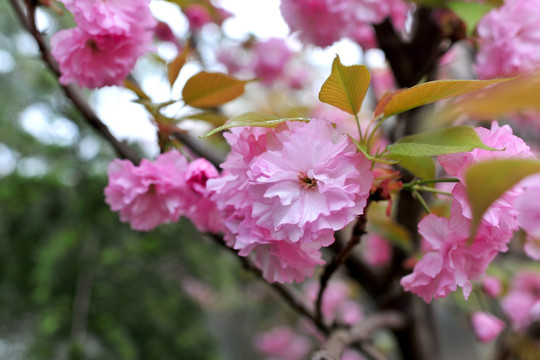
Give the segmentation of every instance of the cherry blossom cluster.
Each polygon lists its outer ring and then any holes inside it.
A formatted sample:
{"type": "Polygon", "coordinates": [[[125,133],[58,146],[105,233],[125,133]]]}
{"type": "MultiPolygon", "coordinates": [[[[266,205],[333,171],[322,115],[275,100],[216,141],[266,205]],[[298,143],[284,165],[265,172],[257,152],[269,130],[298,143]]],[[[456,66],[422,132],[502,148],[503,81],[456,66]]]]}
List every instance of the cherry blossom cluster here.
{"type": "MultiPolygon", "coordinates": [[[[433,299],[445,297],[448,293],[456,290],[460,286],[466,299],[472,290],[472,280],[478,280],[498,253],[507,251],[513,232],[519,228],[518,213],[516,202],[524,192],[524,185],[521,184],[508,191],[491,206],[483,217],[478,230],[471,244],[468,242],[472,219],[472,212],[466,196],[466,189],[464,183],[464,174],[471,165],[485,160],[508,158],[534,158],[533,154],[522,139],[512,134],[511,128],[506,125],[500,128],[495,121],[490,129],[476,128],[476,132],[485,144],[499,150],[495,151],[476,149],[470,152],[439,156],[439,161],[447,173],[458,178],[460,182],[456,184],[452,191],[454,199],[452,205],[450,218],[444,218],[433,215],[426,216],[419,224],[418,229],[424,240],[424,254],[421,260],[415,265],[413,273],[400,280],[404,288],[420,296],[428,303],[433,299]]],[[[536,203],[528,216],[540,214],[540,207],[536,203]]]]}
{"type": "Polygon", "coordinates": [[[109,184],[105,190],[106,200],[114,211],[119,211],[122,221],[128,221],[136,230],[149,230],[162,223],[175,221],[182,215],[188,216],[201,231],[223,232],[227,245],[237,250],[241,256],[251,256],[269,282],[299,282],[312,275],[314,268],[323,262],[319,249],[334,243],[334,232],[343,228],[363,213],[373,180],[371,164],[346,135],[339,132],[326,120],[314,119],[309,122],[284,122],[275,129],[251,127],[235,128],[225,136],[232,149],[222,166],[223,171],[220,175],[205,159],[198,159],[190,163],[178,152],[174,151],[161,155],[153,163],[144,159],[138,167],[125,160],[116,160],[109,166],[109,184]]]}
{"type": "Polygon", "coordinates": [[[322,47],[326,47],[343,38],[349,38],[359,43],[363,48],[368,49],[376,46],[375,34],[370,24],[378,24],[390,17],[395,27],[399,30],[403,29],[409,8],[409,4],[405,1],[399,0],[282,0],[281,5],[281,12],[292,32],[297,32],[300,40],[305,43],[322,47]]]}
{"type": "Polygon", "coordinates": [[[113,211],[119,211],[122,222],[129,222],[133,229],[143,231],[153,230],[158,225],[177,221],[182,216],[188,217],[200,231],[220,232],[221,226],[220,218],[214,203],[209,199],[210,194],[206,189],[206,184],[209,179],[219,176],[217,169],[205,159],[200,158],[189,163],[185,157],[177,151],[173,150],[157,157],[155,161],[142,160],[140,165],[136,166],[127,160],[114,160],[108,167],[109,184],[105,189],[105,199],[113,211]]]}
{"type": "Polygon", "coordinates": [[[156,22],[150,13],[149,4],[150,0],[114,0],[104,1],[82,0],[62,0],[66,8],[73,14],[77,27],[60,31],[51,38],[52,53],[59,64],[61,72],[60,82],[65,85],[75,82],[81,87],[94,88],[113,85],[120,85],[132,69],[140,56],[152,49],[152,35],[156,22]]]}

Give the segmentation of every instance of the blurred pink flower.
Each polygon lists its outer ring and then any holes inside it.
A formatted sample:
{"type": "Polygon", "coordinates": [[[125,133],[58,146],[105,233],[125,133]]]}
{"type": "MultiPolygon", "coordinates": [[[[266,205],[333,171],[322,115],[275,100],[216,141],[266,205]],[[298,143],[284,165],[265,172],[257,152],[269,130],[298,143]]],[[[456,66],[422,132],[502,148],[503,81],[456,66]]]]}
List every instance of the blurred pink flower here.
{"type": "Polygon", "coordinates": [[[517,220],[520,226],[527,234],[527,240],[524,246],[525,253],[534,260],[540,260],[540,205],[537,200],[540,199],[540,175],[535,175],[528,178],[523,182],[521,183],[524,187],[524,192],[516,199],[515,206],[518,213],[517,220]]]}
{"type": "Polygon", "coordinates": [[[183,11],[188,21],[190,29],[196,31],[201,29],[205,25],[212,21],[211,16],[207,8],[203,5],[195,3],[193,3],[186,6],[183,11]]]}
{"type": "Polygon", "coordinates": [[[367,264],[374,266],[379,266],[388,264],[391,259],[392,255],[392,247],[388,241],[379,235],[374,233],[369,233],[363,237],[362,242],[363,250],[362,257],[367,264]]]}
{"type": "Polygon", "coordinates": [[[512,324],[514,330],[524,330],[535,320],[534,317],[538,309],[537,305],[540,301],[540,274],[531,272],[520,272],[511,280],[511,287],[507,295],[502,299],[501,304],[503,310],[512,324]]]}
{"type": "Polygon", "coordinates": [[[281,360],[302,360],[309,354],[310,348],[310,342],[308,338],[297,334],[288,327],[284,326],[281,326],[264,333],[258,334],[254,341],[255,347],[262,353],[272,359],[281,360]]]}
{"type": "Polygon", "coordinates": [[[254,54],[253,70],[256,76],[260,78],[264,84],[268,85],[272,83],[281,76],[282,76],[286,65],[293,55],[293,51],[288,47],[284,39],[272,38],[265,41],[257,42],[253,48],[254,54]]]}
{"type": "Polygon", "coordinates": [[[503,285],[500,279],[496,277],[492,276],[487,276],[482,279],[482,288],[487,295],[494,298],[498,297],[502,292],[503,288],[503,285]]]}
{"type": "Polygon", "coordinates": [[[134,30],[128,35],[122,34],[100,33],[92,35],[77,28],[58,31],[51,39],[52,53],[58,62],[62,73],[59,81],[65,85],[76,81],[80,87],[94,88],[113,85],[120,85],[131,70],[140,56],[149,51],[152,38],[151,32],[134,30]]]}
{"type": "Polygon", "coordinates": [[[221,231],[222,225],[221,214],[214,201],[210,199],[212,193],[206,189],[206,182],[210,179],[219,177],[219,173],[215,167],[207,160],[202,157],[193,161],[189,164],[185,173],[186,189],[187,189],[185,197],[186,204],[186,216],[200,231],[217,233],[221,231]]]}
{"type": "Polygon", "coordinates": [[[324,47],[331,45],[342,38],[349,37],[356,41],[360,40],[361,45],[372,46],[373,37],[367,31],[366,25],[379,23],[389,16],[399,31],[403,28],[409,7],[405,1],[399,0],[282,0],[281,5],[281,12],[292,32],[297,32],[300,39],[303,43],[324,47]]]}
{"type": "MultiPolygon", "coordinates": [[[[363,311],[359,303],[350,300],[350,290],[348,286],[344,281],[338,280],[333,280],[327,284],[322,300],[322,313],[325,319],[330,322],[337,321],[350,325],[353,325],[360,321],[364,316],[363,311]]],[[[306,284],[305,291],[310,303],[314,304],[317,298],[320,287],[319,281],[311,281],[306,284]]]]}
{"type": "Polygon", "coordinates": [[[505,327],[504,322],[498,318],[490,314],[483,312],[474,312],[471,318],[472,327],[475,334],[479,341],[486,343],[493,341],[500,333],[505,327]]]}
{"type": "Polygon", "coordinates": [[[73,13],[76,22],[80,29],[89,34],[97,35],[105,33],[120,35],[130,36],[132,31],[151,30],[156,26],[156,20],[152,17],[149,6],[150,0],[109,0],[105,1],[87,0],[61,0],[68,10],[73,13]]]}
{"type": "Polygon", "coordinates": [[[104,191],[105,195],[105,201],[110,205],[111,210],[120,212],[121,221],[130,223],[131,227],[136,230],[145,231],[151,230],[160,224],[177,221],[185,207],[185,183],[184,174],[188,166],[187,159],[176,150],[161,155],[153,162],[143,159],[139,166],[135,166],[128,160],[115,160],[109,165],[108,172],[109,182],[104,191]]]}
{"type": "Polygon", "coordinates": [[[502,6],[492,10],[480,20],[477,27],[480,47],[476,60],[475,68],[480,78],[492,78],[510,76],[536,69],[540,67],[540,30],[538,26],[538,18],[540,18],[540,8],[537,0],[506,0],[502,6]]]}
{"type": "Polygon", "coordinates": [[[349,349],[345,349],[345,350],[342,355],[341,360],[364,360],[367,359],[355,350],[349,349]]]}

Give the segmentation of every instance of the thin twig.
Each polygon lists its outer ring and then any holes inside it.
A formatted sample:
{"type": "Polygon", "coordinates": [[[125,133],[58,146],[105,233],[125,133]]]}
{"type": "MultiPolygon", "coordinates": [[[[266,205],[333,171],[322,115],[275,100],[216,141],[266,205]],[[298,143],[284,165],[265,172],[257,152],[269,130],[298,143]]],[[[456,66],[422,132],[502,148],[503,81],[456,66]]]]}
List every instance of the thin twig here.
{"type": "Polygon", "coordinates": [[[316,325],[319,330],[325,334],[329,333],[328,327],[322,322],[317,320],[313,313],[301,299],[295,290],[283,284],[277,283],[270,283],[265,279],[261,270],[253,264],[249,258],[240,256],[238,255],[237,251],[227,246],[224,241],[220,236],[213,234],[207,234],[215,243],[233,253],[240,261],[246,270],[248,270],[257,276],[261,280],[274,289],[295,312],[299,313],[308,318],[316,325]]]}
{"type": "MultiPolygon", "coordinates": [[[[356,325],[349,329],[337,329],[332,332],[325,343],[321,345],[320,350],[316,351],[310,358],[312,360],[339,360],[344,350],[348,347],[354,344],[358,344],[362,347],[365,342],[369,341],[373,333],[380,329],[396,329],[404,327],[407,322],[405,317],[400,312],[393,311],[374,313],[356,325]]],[[[368,346],[368,352],[373,349],[368,346]]]]}
{"type": "MultiPolygon", "coordinates": [[[[140,163],[140,157],[127,145],[116,138],[96,114],[78,89],[73,85],[64,85],[60,84],[65,94],[72,102],[89,124],[106,140],[112,145],[119,157],[129,160],[135,164],[140,163]]],[[[41,33],[37,28],[35,20],[35,13],[36,7],[34,3],[30,1],[26,2],[26,12],[18,0],[10,0],[11,5],[20,21],[29,33],[33,36],[39,47],[42,58],[47,66],[56,77],[60,78],[61,74],[59,67],[52,55],[41,33]]]]}
{"type": "Polygon", "coordinates": [[[331,277],[335,272],[345,261],[349,256],[355,246],[360,243],[361,236],[365,234],[365,230],[367,219],[366,213],[369,202],[366,205],[365,212],[358,219],[353,230],[353,234],[348,242],[324,269],[324,271],[320,278],[320,284],[318,293],[315,304],[315,317],[318,322],[324,322],[322,314],[322,301],[325,290],[331,277]]]}

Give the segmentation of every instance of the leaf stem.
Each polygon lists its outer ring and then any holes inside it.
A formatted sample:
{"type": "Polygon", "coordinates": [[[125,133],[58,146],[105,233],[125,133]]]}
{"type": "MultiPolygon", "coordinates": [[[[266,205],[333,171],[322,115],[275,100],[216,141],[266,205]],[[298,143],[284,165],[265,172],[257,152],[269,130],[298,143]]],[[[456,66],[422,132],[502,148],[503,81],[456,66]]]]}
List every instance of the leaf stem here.
{"type": "Polygon", "coordinates": [[[427,214],[431,214],[430,208],[424,199],[418,191],[414,188],[410,190],[416,198],[420,203],[423,209],[427,214]]]}

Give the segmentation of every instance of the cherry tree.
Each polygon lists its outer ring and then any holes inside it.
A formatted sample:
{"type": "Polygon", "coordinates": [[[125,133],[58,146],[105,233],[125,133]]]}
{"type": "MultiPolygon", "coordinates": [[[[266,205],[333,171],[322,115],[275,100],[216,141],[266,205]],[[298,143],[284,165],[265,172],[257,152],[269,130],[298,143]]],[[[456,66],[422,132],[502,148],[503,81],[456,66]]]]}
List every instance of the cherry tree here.
{"type": "Polygon", "coordinates": [[[431,303],[445,297],[458,304],[480,342],[495,342],[495,359],[532,358],[539,353],[537,328],[540,320],[540,275],[533,262],[540,259],[540,171],[536,150],[539,132],[534,133],[540,102],[540,49],[539,4],[534,0],[477,1],[333,0],[281,0],[280,10],[291,31],[289,39],[250,37],[238,42],[221,35],[213,44],[205,43],[204,29],[222,32],[222,26],[232,14],[212,0],[166,0],[180,10],[190,28],[185,37],[178,37],[167,23],[156,20],[150,10],[150,0],[64,1],[10,0],[14,11],[38,44],[44,62],[88,124],[110,143],[120,159],[112,159],[108,169],[109,182],[104,191],[105,203],[136,231],[147,231],[185,217],[213,243],[237,257],[245,268],[274,290],[305,322],[295,328],[276,322],[275,328],[257,335],[254,342],[261,353],[273,359],[358,359],[369,358],[436,359],[440,356],[431,303]],[[139,153],[113,135],[90,106],[81,88],[93,89],[114,85],[129,89],[156,129],[160,154],[153,159],[141,159],[139,153]],[[330,68],[322,70],[309,61],[316,50],[344,40],[358,51],[383,53],[385,60],[377,64],[345,64],[337,53],[330,68]],[[133,71],[139,57],[156,57],[172,89],[180,89],[181,96],[158,102],[133,71]],[[44,32],[36,26],[36,12],[44,7],[59,17],[72,14],[75,26],[52,33],[44,32]],[[382,347],[373,336],[381,330],[392,332],[392,347],[382,347]],[[166,61],[155,50],[163,42],[172,46],[175,55],[166,61]],[[208,130],[200,135],[184,124],[194,120],[208,130]],[[192,76],[184,76],[188,63],[200,70],[192,76]],[[366,295],[355,302],[353,289],[366,295]],[[475,295],[483,301],[465,302],[475,295]],[[506,272],[506,264],[519,264],[506,272]]]}

